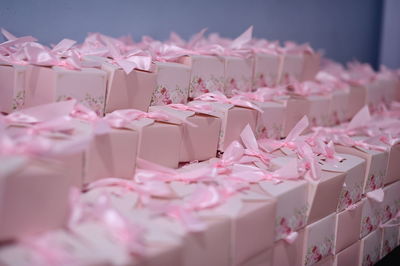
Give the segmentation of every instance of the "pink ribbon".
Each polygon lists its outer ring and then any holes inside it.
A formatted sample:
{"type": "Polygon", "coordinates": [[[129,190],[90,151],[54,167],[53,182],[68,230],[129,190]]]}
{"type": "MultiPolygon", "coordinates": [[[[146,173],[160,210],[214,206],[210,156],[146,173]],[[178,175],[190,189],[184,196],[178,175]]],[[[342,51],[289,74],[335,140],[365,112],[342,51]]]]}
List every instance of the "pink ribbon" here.
{"type": "Polygon", "coordinates": [[[377,202],[383,202],[384,196],[384,192],[382,188],[381,188],[374,190],[366,193],[366,197],[373,200],[377,202]]]}
{"type": "Polygon", "coordinates": [[[310,145],[306,142],[304,137],[299,135],[307,128],[309,124],[308,120],[305,115],[295,126],[289,133],[285,139],[283,140],[263,139],[259,141],[261,147],[267,151],[272,152],[278,149],[287,148],[293,151],[303,160],[303,164],[305,168],[311,170],[311,177],[315,180],[320,179],[320,168],[316,159],[315,154],[313,150],[310,145]]]}
{"type": "Polygon", "coordinates": [[[229,176],[234,179],[242,182],[251,183],[257,183],[263,181],[272,181],[276,183],[279,183],[286,180],[296,180],[300,179],[301,175],[298,170],[297,162],[295,158],[289,162],[289,163],[282,167],[272,172],[256,167],[250,165],[236,164],[232,167],[232,172],[229,176]]]}
{"type": "Polygon", "coordinates": [[[273,88],[261,87],[263,88],[259,88],[254,92],[248,92],[234,91],[234,95],[235,94],[232,98],[236,99],[240,99],[254,101],[262,102],[273,101],[279,96],[282,96],[286,94],[286,91],[279,87],[273,88]]]}
{"type": "MultiPolygon", "coordinates": [[[[135,255],[140,255],[144,254],[144,240],[143,236],[144,232],[142,228],[130,221],[114,208],[111,205],[109,195],[105,194],[101,194],[94,202],[82,202],[80,199],[80,193],[73,193],[71,196],[72,217],[74,219],[69,221],[69,229],[74,233],[74,226],[81,223],[95,221],[93,222],[98,222],[103,225],[114,239],[119,244],[129,252],[135,255]]],[[[93,186],[96,187],[97,183],[93,186]]]]}
{"type": "Polygon", "coordinates": [[[263,113],[263,112],[264,111],[254,104],[248,101],[242,99],[236,98],[229,98],[225,96],[225,95],[218,91],[214,91],[216,92],[208,93],[204,94],[194,99],[209,102],[216,102],[228,104],[232,104],[232,105],[244,107],[253,109],[263,113]]]}
{"type": "Polygon", "coordinates": [[[207,113],[212,111],[213,110],[211,106],[207,104],[203,104],[195,103],[190,105],[178,104],[171,104],[167,105],[167,106],[177,110],[188,111],[190,111],[198,113],[207,113]]]}
{"type": "Polygon", "coordinates": [[[118,128],[124,128],[129,126],[132,122],[140,120],[145,118],[154,120],[159,121],[170,121],[170,117],[165,113],[160,111],[150,112],[149,113],[133,109],[125,109],[123,110],[118,110],[106,115],[105,120],[106,121],[113,127],[118,128]]]}
{"type": "Polygon", "coordinates": [[[384,224],[380,224],[379,227],[382,228],[398,227],[400,224],[400,218],[399,220],[400,214],[400,210],[392,219],[384,224]]]}
{"type": "Polygon", "coordinates": [[[243,130],[240,135],[241,139],[244,144],[246,148],[244,152],[245,155],[259,158],[266,166],[268,166],[270,162],[270,156],[266,153],[260,150],[259,145],[253,132],[250,126],[246,124],[246,126],[243,130]]]}
{"type": "Polygon", "coordinates": [[[245,150],[243,146],[237,141],[233,141],[227,148],[223,154],[221,159],[218,160],[213,164],[214,174],[226,174],[230,172],[231,171],[229,167],[236,163],[237,163],[241,160],[245,153],[245,150]]]}
{"type": "Polygon", "coordinates": [[[79,56],[74,46],[74,41],[66,39],[63,40],[52,49],[37,42],[33,37],[29,36],[18,38],[3,29],[2,32],[9,40],[4,43],[0,44],[0,48],[1,54],[0,59],[11,64],[20,64],[24,65],[29,64],[43,66],[60,66],[72,69],[81,69],[79,56]]]}
{"type": "Polygon", "coordinates": [[[52,239],[52,233],[48,233],[42,236],[32,237],[28,237],[20,240],[21,244],[29,249],[33,254],[31,261],[30,260],[31,265],[38,266],[47,266],[58,265],[62,266],[73,265],[79,265],[78,259],[74,257],[62,246],[52,239]]]}

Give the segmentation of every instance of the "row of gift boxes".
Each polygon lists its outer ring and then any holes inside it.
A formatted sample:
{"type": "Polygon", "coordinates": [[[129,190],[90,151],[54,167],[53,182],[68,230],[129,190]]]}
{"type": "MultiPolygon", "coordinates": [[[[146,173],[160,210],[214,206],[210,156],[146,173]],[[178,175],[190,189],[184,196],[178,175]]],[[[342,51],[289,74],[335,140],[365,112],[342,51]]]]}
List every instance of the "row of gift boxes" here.
{"type": "MultiPolygon", "coordinates": [[[[187,232],[187,228],[175,219],[154,215],[140,204],[140,194],[122,187],[99,187],[81,195],[81,200],[96,205],[102,195],[108,194],[111,198],[112,206],[125,215],[130,220],[144,227],[149,234],[145,235],[148,251],[144,257],[133,257],[125,253],[121,243],[107,235],[107,231],[101,223],[85,222],[73,228],[74,234],[61,230],[52,231],[42,238],[50,245],[54,245],[71,256],[88,263],[99,260],[123,261],[128,259],[130,265],[137,265],[130,260],[144,259],[152,266],[165,259],[164,265],[195,265],[206,262],[212,265],[252,265],[256,263],[275,265],[310,265],[335,262],[358,261],[355,265],[368,265],[374,263],[398,245],[399,222],[394,215],[398,210],[400,181],[384,187],[385,195],[382,204],[366,197],[353,206],[341,212],[331,213],[330,203],[318,201],[318,192],[312,193],[313,189],[321,192],[322,185],[317,185],[302,181],[288,181],[275,185],[268,180],[254,185],[250,190],[230,198],[221,206],[196,212],[206,227],[196,232],[187,232]],[[322,208],[327,209],[313,220],[307,216],[322,208]],[[114,252],[100,253],[104,249],[109,249],[114,252]]],[[[67,191],[60,184],[60,180],[65,180],[60,170],[54,165],[50,166],[44,162],[15,157],[1,163],[13,167],[7,174],[15,176],[7,180],[7,188],[2,198],[9,203],[2,206],[2,237],[16,233],[23,239],[24,234],[28,234],[35,230],[56,228],[65,223],[65,215],[68,211],[65,203],[67,191]],[[53,188],[42,191],[44,186],[53,188]]],[[[0,251],[0,259],[6,263],[20,261],[20,265],[28,265],[32,263],[29,253],[38,251],[27,245],[3,245],[0,251]]],[[[172,199],[155,198],[158,203],[165,201],[183,204],[183,198],[195,190],[196,184],[173,182],[169,184],[176,194],[172,199]]]]}
{"type": "MultiPolygon", "coordinates": [[[[9,113],[13,110],[67,99],[75,98],[101,115],[120,109],[132,108],[140,110],[147,111],[150,105],[163,105],[173,103],[186,103],[188,86],[178,84],[181,79],[189,79],[190,72],[183,64],[165,63],[158,63],[154,73],[136,70],[127,75],[122,71],[107,63],[104,67],[105,71],[98,69],[83,69],[79,71],[65,69],[58,67],[49,68],[34,66],[0,66],[1,88],[0,106],[1,112],[9,113]],[[175,96],[173,94],[181,95],[181,99],[175,96]],[[184,73],[180,73],[181,69],[186,69],[184,73]]],[[[377,109],[381,103],[388,103],[395,99],[399,99],[397,80],[383,79],[376,80],[365,86],[359,86],[351,87],[347,90],[339,90],[322,95],[292,97],[288,104],[287,96],[276,97],[275,102],[280,103],[286,103],[286,124],[283,129],[275,128],[275,132],[268,132],[269,137],[284,136],[303,115],[308,115],[313,126],[325,126],[337,124],[346,121],[357,113],[359,109],[367,103],[372,110],[377,109]]],[[[273,115],[268,116],[267,122],[272,117],[278,117],[282,121],[282,113],[277,116],[273,115]]],[[[213,90],[206,89],[195,96],[213,90]]],[[[208,78],[198,78],[205,82],[209,83],[208,78]]],[[[266,109],[272,112],[274,108],[266,109]]]]}
{"type": "Polygon", "coordinates": [[[73,71],[58,67],[50,68],[27,68],[23,66],[2,66],[0,72],[3,78],[5,88],[15,88],[7,94],[8,106],[4,101],[4,107],[15,108],[19,107],[25,102],[21,98],[24,94],[23,90],[34,90],[33,95],[27,94],[27,105],[35,104],[39,101],[48,101],[71,96],[80,99],[86,95],[79,93],[79,88],[83,87],[91,99],[84,99],[98,112],[104,111],[94,103],[102,104],[106,103],[105,110],[109,111],[123,108],[135,108],[143,110],[151,103],[155,105],[171,103],[185,103],[188,99],[196,97],[203,93],[217,90],[232,96],[233,90],[249,91],[253,88],[277,85],[284,76],[291,76],[301,81],[313,79],[319,68],[319,54],[290,54],[285,56],[277,55],[258,54],[254,58],[222,57],[198,55],[188,56],[181,58],[180,63],[160,62],[154,63],[151,72],[136,70],[128,74],[118,67],[107,63],[103,63],[102,69],[83,69],[79,71],[73,71]],[[37,100],[32,98],[39,98],[47,94],[45,99],[37,100]]]}
{"type": "Polygon", "coordinates": [[[338,214],[333,214],[312,224],[299,231],[298,238],[293,242],[289,244],[281,240],[275,243],[270,265],[332,265],[336,266],[345,265],[358,265],[363,266],[376,264],[379,260],[383,258],[400,245],[400,227],[398,218],[393,218],[370,233],[362,238],[355,238],[353,242],[340,249],[337,248],[341,243],[346,234],[354,235],[354,223],[347,225],[343,223],[343,218],[338,214]]]}
{"type": "MultiPolygon", "coordinates": [[[[288,98],[284,104],[272,102],[259,103],[259,108],[265,112],[230,104],[199,102],[191,102],[182,109],[176,109],[169,106],[152,106],[149,113],[133,110],[122,110],[113,112],[104,119],[97,116],[96,120],[112,122],[112,128],[109,132],[94,133],[94,122],[73,118],[66,122],[71,129],[71,133],[62,137],[50,126],[45,138],[54,145],[55,156],[68,165],[69,174],[79,188],[84,184],[104,177],[113,176],[127,178],[133,176],[137,157],[168,167],[177,168],[180,163],[207,160],[216,156],[218,152],[223,153],[231,142],[241,139],[242,130],[248,125],[256,138],[265,137],[280,138],[282,132],[290,130],[297,122],[296,118],[302,114],[299,103],[310,106],[312,101],[288,98]],[[80,152],[69,152],[69,146],[82,142],[80,152]],[[112,120],[120,120],[124,123],[113,123],[112,120]],[[131,119],[134,114],[139,117],[131,119]]],[[[400,167],[396,162],[400,154],[400,150],[397,145],[392,146],[386,145],[389,151],[381,151],[369,150],[358,147],[345,147],[338,145],[336,151],[354,155],[366,161],[367,170],[365,166],[347,177],[346,186],[352,191],[343,194],[341,199],[342,209],[360,200],[362,195],[380,188],[384,185],[396,181],[400,176],[400,167]]],[[[30,130],[34,130],[35,126],[19,122],[18,117],[31,116],[35,119],[40,120],[35,114],[44,113],[56,113],[63,106],[74,106],[72,100],[25,109],[4,118],[11,121],[5,131],[12,136],[24,135],[30,130]],[[18,118],[13,123],[14,116],[18,118]]],[[[350,171],[353,162],[344,161],[342,164],[344,168],[343,172],[350,171]]],[[[328,171],[335,172],[335,168],[326,166],[328,171]]]]}
{"type": "Polygon", "coordinates": [[[234,90],[245,91],[250,91],[255,88],[275,85],[284,75],[293,76],[299,80],[312,79],[319,69],[319,54],[307,55],[309,54],[287,55],[285,61],[281,55],[261,55],[248,59],[233,57],[193,56],[183,57],[180,63],[158,62],[154,63],[151,71],[134,70],[127,75],[122,69],[108,63],[103,63],[102,69],[86,68],[79,70],[71,70],[60,67],[49,67],[9,65],[0,66],[1,87],[2,97],[0,97],[0,111],[8,113],[16,109],[60,100],[72,97],[78,99],[100,114],[118,109],[133,108],[146,111],[149,105],[162,105],[172,103],[184,103],[206,92],[220,91],[230,96],[234,90]]]}

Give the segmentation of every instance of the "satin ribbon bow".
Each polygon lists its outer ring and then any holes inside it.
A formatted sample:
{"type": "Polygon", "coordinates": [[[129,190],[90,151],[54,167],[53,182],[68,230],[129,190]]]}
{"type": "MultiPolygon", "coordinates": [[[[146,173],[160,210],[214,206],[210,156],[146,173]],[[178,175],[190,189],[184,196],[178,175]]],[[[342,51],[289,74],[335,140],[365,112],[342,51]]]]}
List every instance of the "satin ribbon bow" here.
{"type": "Polygon", "coordinates": [[[315,180],[319,179],[320,175],[320,168],[315,157],[315,155],[310,145],[306,141],[305,137],[301,136],[301,134],[304,130],[308,128],[309,123],[308,119],[305,115],[294,127],[289,133],[285,139],[283,140],[263,139],[259,141],[261,147],[267,151],[270,152],[283,148],[287,148],[293,151],[302,159],[305,169],[309,169],[311,172],[311,177],[315,180]]]}
{"type": "Polygon", "coordinates": [[[240,135],[241,139],[244,144],[246,148],[244,152],[245,155],[255,157],[259,159],[267,166],[269,165],[270,160],[270,156],[266,153],[261,150],[254,134],[250,126],[246,124],[246,126],[243,130],[240,135]]]}
{"type": "Polygon", "coordinates": [[[190,111],[198,113],[205,113],[209,112],[213,110],[211,106],[207,104],[203,104],[195,103],[190,105],[178,104],[171,104],[167,105],[167,106],[177,110],[190,111]]]}
{"type": "Polygon", "coordinates": [[[138,120],[146,118],[158,121],[169,121],[170,117],[166,114],[163,112],[158,111],[154,112],[149,112],[149,113],[137,110],[131,109],[127,109],[123,110],[118,110],[106,115],[105,120],[113,127],[118,128],[122,128],[126,127],[131,123],[138,120]]]}
{"type": "Polygon", "coordinates": [[[225,96],[225,95],[218,91],[216,91],[211,93],[207,93],[195,98],[197,100],[199,100],[209,102],[216,102],[234,105],[237,106],[249,108],[259,111],[259,112],[263,113],[263,110],[261,109],[257,106],[249,101],[237,98],[229,98],[225,96]]]}
{"type": "MultiPolygon", "coordinates": [[[[104,226],[113,239],[120,245],[130,253],[137,255],[141,255],[144,254],[145,247],[144,242],[144,229],[129,220],[111,205],[110,197],[107,193],[103,193],[94,200],[90,202],[85,202],[81,200],[81,195],[79,191],[75,190],[71,195],[71,214],[69,224],[69,228],[73,233],[76,226],[82,223],[91,222],[96,222],[104,226]]],[[[99,186],[96,183],[94,187],[99,186]]]]}

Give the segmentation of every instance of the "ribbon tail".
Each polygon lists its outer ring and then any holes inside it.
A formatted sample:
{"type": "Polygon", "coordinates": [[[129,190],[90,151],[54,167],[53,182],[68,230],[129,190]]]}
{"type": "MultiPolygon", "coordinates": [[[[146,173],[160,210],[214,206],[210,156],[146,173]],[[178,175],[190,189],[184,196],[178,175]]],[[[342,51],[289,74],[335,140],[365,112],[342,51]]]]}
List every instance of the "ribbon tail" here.
{"type": "Polygon", "coordinates": [[[292,232],[288,235],[286,236],[284,240],[289,244],[293,244],[297,238],[298,237],[298,233],[294,231],[292,232]]]}
{"type": "Polygon", "coordinates": [[[377,202],[382,202],[384,198],[384,192],[382,188],[378,189],[377,189],[373,191],[371,191],[366,194],[367,198],[371,199],[377,202]]]}

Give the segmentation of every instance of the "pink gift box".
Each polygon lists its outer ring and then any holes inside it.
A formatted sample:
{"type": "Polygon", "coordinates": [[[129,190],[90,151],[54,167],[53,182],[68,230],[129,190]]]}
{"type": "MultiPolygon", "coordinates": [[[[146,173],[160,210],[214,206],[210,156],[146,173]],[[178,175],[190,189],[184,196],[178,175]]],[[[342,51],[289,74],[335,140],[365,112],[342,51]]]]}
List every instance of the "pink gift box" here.
{"type": "Polygon", "coordinates": [[[183,104],[187,102],[189,95],[190,73],[191,70],[189,66],[183,64],[168,62],[156,62],[156,86],[154,90],[150,105],[164,105],[168,104],[177,103],[183,104]]]}
{"type": "Polygon", "coordinates": [[[275,221],[275,241],[289,237],[291,233],[296,232],[305,226],[307,222],[307,214],[309,209],[308,198],[308,185],[306,181],[288,181],[276,184],[272,182],[266,182],[266,181],[259,184],[262,189],[267,193],[276,198],[277,203],[275,221]]]}
{"type": "Polygon", "coordinates": [[[283,56],[278,54],[270,53],[271,54],[261,53],[256,53],[254,56],[254,60],[253,83],[253,88],[268,87],[272,87],[278,84],[280,77],[280,71],[282,67],[283,61],[283,56]]]}
{"type": "Polygon", "coordinates": [[[378,229],[373,232],[367,236],[361,239],[360,256],[361,265],[373,265],[379,261],[381,257],[380,256],[382,240],[382,229],[378,229]]]}
{"type": "Polygon", "coordinates": [[[201,161],[210,159],[216,156],[220,130],[221,130],[221,119],[215,116],[209,115],[206,110],[204,113],[187,110],[178,110],[168,106],[154,106],[149,109],[152,111],[160,110],[169,114],[173,117],[179,117],[190,122],[194,125],[187,124],[183,124],[182,137],[182,142],[180,148],[179,162],[201,161]]]}
{"type": "Polygon", "coordinates": [[[179,62],[189,66],[191,70],[190,75],[189,98],[193,99],[194,98],[202,94],[215,91],[224,91],[224,60],[220,57],[215,56],[199,55],[192,55],[188,56],[180,57],[179,62]]]}
{"type": "Polygon", "coordinates": [[[309,184],[309,205],[310,207],[308,217],[308,224],[314,223],[314,222],[323,218],[336,211],[338,205],[340,193],[344,184],[345,177],[345,173],[341,173],[337,171],[321,171],[320,179],[316,182],[310,181],[309,184]]]}
{"type": "Polygon", "coordinates": [[[304,116],[308,114],[309,110],[309,102],[306,100],[302,98],[296,97],[290,97],[284,96],[282,97],[278,97],[276,100],[285,104],[286,108],[286,113],[284,121],[285,121],[283,132],[283,136],[281,137],[286,137],[287,135],[292,129],[304,116]]]}
{"type": "Polygon", "coordinates": [[[387,223],[383,225],[381,230],[383,231],[382,234],[381,255],[381,259],[392,251],[398,246],[399,230],[399,218],[395,218],[387,222],[387,223]]]}
{"type": "Polygon", "coordinates": [[[48,230],[59,228],[65,225],[67,216],[69,211],[69,204],[68,200],[70,185],[61,168],[56,165],[53,161],[45,161],[37,160],[25,157],[5,157],[0,160],[1,199],[0,210],[0,240],[8,240],[48,230]]]}
{"type": "Polygon", "coordinates": [[[114,65],[107,63],[102,64],[102,69],[108,74],[107,89],[107,93],[105,111],[107,113],[120,109],[135,109],[144,111],[148,111],[148,110],[153,92],[156,87],[156,73],[134,69],[128,75],[120,68],[114,65]]]}
{"type": "Polygon", "coordinates": [[[307,116],[310,122],[310,127],[319,126],[329,126],[330,124],[330,119],[331,111],[329,107],[331,106],[331,98],[333,98],[329,95],[311,95],[304,98],[309,102],[309,107],[308,111],[307,116]]]}
{"type": "Polygon", "coordinates": [[[134,174],[136,166],[136,162],[138,142],[139,137],[137,132],[124,129],[113,129],[108,133],[100,135],[95,135],[85,153],[85,157],[84,164],[85,162],[84,182],[87,183],[103,178],[112,177],[127,178],[131,178],[134,174]]]}
{"type": "MultiPolygon", "coordinates": [[[[82,200],[90,204],[96,201],[101,195],[107,195],[112,207],[120,212],[129,221],[143,228],[145,232],[143,236],[146,244],[145,251],[137,260],[139,265],[145,264],[154,266],[161,265],[167,265],[171,266],[183,264],[183,253],[185,237],[185,229],[179,224],[169,219],[155,215],[150,210],[139,208],[139,196],[136,192],[128,190],[124,187],[101,187],[90,190],[82,195],[82,200]]],[[[225,230],[230,231],[229,228],[225,230]]]]}
{"type": "Polygon", "coordinates": [[[360,265],[360,259],[359,257],[361,244],[360,241],[356,241],[358,242],[355,242],[350,246],[335,255],[334,266],[351,265],[360,265]]]}
{"type": "Polygon", "coordinates": [[[385,176],[383,181],[385,186],[386,185],[400,180],[400,144],[396,144],[392,146],[391,145],[389,152],[389,156],[387,170],[386,176],[385,176]]]}
{"type": "Polygon", "coordinates": [[[272,266],[276,264],[273,264],[273,250],[274,249],[270,248],[254,256],[244,263],[243,266],[262,266],[260,265],[267,266],[272,266]]]}
{"type": "Polygon", "coordinates": [[[229,97],[233,95],[233,90],[244,91],[252,91],[253,65],[253,57],[247,58],[236,57],[228,56],[223,57],[225,65],[224,76],[225,81],[224,90],[225,95],[229,97]]]}
{"type": "Polygon", "coordinates": [[[25,100],[26,82],[27,81],[26,74],[27,66],[11,65],[0,65],[0,81],[1,79],[0,88],[0,112],[9,113],[15,110],[21,109],[24,105],[25,100]]]}
{"type": "Polygon", "coordinates": [[[139,134],[137,157],[149,161],[171,168],[177,168],[179,163],[180,155],[180,151],[179,147],[181,146],[182,138],[182,125],[163,122],[159,122],[146,118],[145,118],[132,122],[124,128],[135,130],[139,134]]]}
{"type": "Polygon", "coordinates": [[[382,203],[382,214],[381,219],[382,217],[382,223],[384,223],[396,216],[396,215],[400,210],[400,181],[397,182],[387,186],[383,189],[384,193],[384,199],[382,203]]]}
{"type": "Polygon", "coordinates": [[[257,106],[265,112],[262,113],[258,112],[257,122],[255,134],[256,134],[257,138],[267,138],[278,139],[282,138],[285,119],[286,109],[284,104],[275,102],[254,102],[257,106]]]}
{"type": "Polygon", "coordinates": [[[361,225],[360,238],[364,237],[373,231],[376,230],[381,222],[381,213],[382,203],[376,201],[371,199],[366,198],[362,198],[362,212],[361,225]]]}
{"type": "MultiPolygon", "coordinates": [[[[193,265],[204,265],[206,259],[209,265],[246,265],[251,262],[254,257],[273,247],[274,237],[274,220],[270,218],[275,216],[276,207],[276,203],[275,199],[260,189],[257,185],[253,185],[250,190],[235,194],[225,200],[222,204],[215,207],[201,210],[197,212],[203,222],[206,222],[207,228],[202,232],[197,233],[202,240],[203,249],[209,253],[214,255],[210,256],[203,253],[204,258],[196,256],[197,260],[191,255],[191,260],[193,265]],[[217,221],[219,225],[212,230],[208,227],[217,221]],[[208,238],[213,241],[205,243],[208,238]],[[210,235],[207,239],[203,235],[210,235]],[[226,230],[230,233],[226,236],[226,230]]],[[[190,195],[199,184],[187,184],[179,182],[175,182],[171,185],[179,195],[190,195]]],[[[193,232],[190,237],[196,236],[193,232]]]]}
{"type": "MultiPolygon", "coordinates": [[[[252,190],[232,196],[222,206],[206,211],[202,211],[202,216],[208,215],[229,217],[231,222],[231,265],[241,265],[255,256],[267,249],[272,248],[274,239],[274,220],[270,218],[275,216],[276,208],[276,201],[271,195],[267,195],[255,185],[252,190]]],[[[226,245],[226,239],[224,245],[226,245]]]]}
{"type": "Polygon", "coordinates": [[[399,79],[391,75],[390,76],[384,75],[386,74],[380,75],[378,74],[377,78],[375,81],[376,85],[382,92],[381,97],[382,95],[382,101],[387,104],[389,105],[392,101],[397,99],[398,97],[399,79]]]}
{"type": "Polygon", "coordinates": [[[317,74],[320,70],[320,68],[321,54],[317,52],[318,53],[312,52],[314,53],[304,53],[303,55],[304,59],[304,63],[303,68],[301,79],[303,81],[309,80],[313,80],[317,74]]]}
{"type": "MultiPolygon", "coordinates": [[[[92,125],[88,122],[76,119],[73,119],[68,122],[72,130],[71,134],[64,135],[50,132],[46,135],[41,136],[51,143],[52,148],[52,152],[44,157],[49,157],[62,163],[65,168],[64,173],[72,185],[82,189],[84,184],[103,178],[114,177],[131,178],[135,171],[136,159],[138,143],[138,132],[126,129],[113,129],[103,134],[94,134],[92,125]]],[[[6,130],[13,135],[24,135],[29,127],[11,126],[6,130]]]]}
{"type": "Polygon", "coordinates": [[[336,214],[337,218],[336,235],[335,254],[339,253],[350,246],[358,240],[359,240],[360,235],[359,233],[361,229],[361,220],[362,216],[363,202],[357,202],[353,207],[336,214]]]}
{"type": "Polygon", "coordinates": [[[71,70],[55,66],[51,68],[47,67],[29,66],[27,74],[28,76],[28,81],[25,102],[26,106],[29,107],[74,98],[100,115],[104,114],[106,91],[107,73],[101,70],[93,68],[84,68],[80,70],[71,70]]]}
{"type": "Polygon", "coordinates": [[[350,118],[348,115],[350,89],[345,90],[343,89],[339,89],[341,90],[336,90],[332,92],[331,99],[330,115],[329,117],[330,121],[329,125],[338,125],[341,123],[348,121],[350,118]]]}
{"type": "Polygon", "coordinates": [[[305,235],[304,239],[305,243],[303,253],[303,265],[313,265],[324,262],[324,258],[328,258],[332,257],[335,240],[336,214],[334,213],[316,222],[305,227],[305,235]]]}
{"type": "MultiPolygon", "coordinates": [[[[383,185],[383,181],[387,171],[388,157],[388,152],[366,149],[359,147],[346,147],[339,145],[334,145],[337,152],[353,155],[362,158],[366,161],[366,175],[364,180],[363,193],[366,193],[382,187],[383,185]]],[[[354,139],[363,139],[357,137],[354,139]]]]}
{"type": "Polygon", "coordinates": [[[352,103],[348,105],[348,113],[347,117],[351,118],[361,110],[367,103],[367,90],[365,86],[360,85],[358,86],[351,86],[350,89],[349,98],[347,102],[352,103]]]}
{"type": "Polygon", "coordinates": [[[341,190],[337,207],[337,211],[342,211],[351,205],[361,200],[363,192],[363,187],[365,175],[366,167],[366,163],[364,159],[354,156],[347,154],[341,154],[337,154],[341,159],[340,161],[324,160],[319,160],[319,165],[320,163],[322,169],[326,171],[337,172],[345,173],[345,177],[344,184],[341,190]]]}
{"type": "Polygon", "coordinates": [[[371,112],[374,112],[379,109],[379,106],[384,103],[385,103],[385,97],[384,93],[386,88],[382,88],[380,83],[375,80],[366,85],[367,91],[367,98],[366,96],[367,101],[367,105],[368,105],[371,112]]]}
{"type": "MultiPolygon", "coordinates": [[[[221,130],[219,135],[218,150],[223,152],[229,145],[232,142],[236,140],[240,140],[240,135],[248,123],[253,131],[255,131],[258,113],[258,111],[253,109],[236,106],[230,104],[210,102],[206,104],[208,104],[212,107],[212,111],[209,112],[210,115],[216,116],[221,119],[221,130]]],[[[204,102],[193,101],[189,103],[189,105],[196,104],[204,104],[204,102]]]]}
{"type": "Polygon", "coordinates": [[[280,76],[280,82],[286,84],[289,80],[290,78],[294,78],[299,81],[302,81],[302,77],[304,65],[304,57],[302,53],[285,53],[284,56],[281,73],[280,76]]]}
{"type": "Polygon", "coordinates": [[[302,260],[304,245],[304,228],[303,230],[298,231],[298,235],[296,239],[291,243],[289,243],[284,240],[280,240],[275,242],[274,246],[273,255],[273,265],[286,266],[299,266],[303,265],[303,258],[302,260]]]}
{"type": "Polygon", "coordinates": [[[128,212],[124,213],[128,219],[134,222],[145,230],[144,236],[146,245],[145,252],[140,259],[140,265],[149,265],[153,266],[162,265],[172,266],[177,265],[191,265],[191,255],[195,255],[202,246],[197,240],[185,235],[186,233],[183,227],[175,221],[160,216],[152,215],[147,209],[132,209],[128,212]]]}

